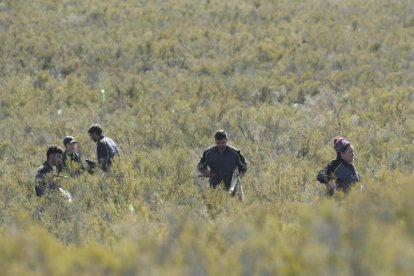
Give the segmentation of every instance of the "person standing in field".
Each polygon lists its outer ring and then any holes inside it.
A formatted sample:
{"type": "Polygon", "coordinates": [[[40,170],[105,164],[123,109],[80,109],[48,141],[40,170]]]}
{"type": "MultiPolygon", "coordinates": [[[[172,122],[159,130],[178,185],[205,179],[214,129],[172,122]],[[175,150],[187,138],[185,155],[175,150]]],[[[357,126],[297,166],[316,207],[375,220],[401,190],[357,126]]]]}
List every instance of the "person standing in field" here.
{"type": "Polygon", "coordinates": [[[98,165],[101,170],[105,172],[109,172],[109,170],[114,161],[115,158],[120,156],[119,151],[114,141],[110,138],[103,135],[103,131],[100,125],[96,124],[90,127],[88,131],[90,137],[97,145],[97,153],[98,165]]]}
{"type": "Polygon", "coordinates": [[[59,188],[58,179],[59,172],[58,167],[62,164],[62,159],[63,149],[55,145],[50,145],[47,151],[47,160],[43,164],[43,165],[38,168],[35,177],[35,191],[37,196],[41,196],[49,189],[56,190],[59,188]]]}
{"type": "Polygon", "coordinates": [[[244,175],[247,170],[247,162],[245,158],[238,149],[227,145],[228,140],[226,132],[220,129],[216,131],[214,136],[215,140],[215,145],[205,150],[202,155],[197,167],[198,170],[201,175],[209,178],[210,187],[215,188],[223,181],[226,190],[229,190],[233,175],[233,171],[238,167],[240,176],[244,175]]]}
{"type": "Polygon", "coordinates": [[[65,150],[62,156],[62,164],[61,169],[66,171],[68,172],[70,176],[79,176],[85,169],[82,163],[82,161],[77,148],[77,142],[74,137],[70,136],[68,136],[63,139],[63,143],[65,147],[65,150]]]}
{"type": "Polygon", "coordinates": [[[318,181],[326,185],[327,191],[329,195],[333,195],[336,190],[341,190],[345,192],[349,192],[355,183],[360,181],[360,177],[353,163],[354,159],[354,149],[351,143],[347,140],[340,136],[334,137],[333,144],[334,149],[337,155],[336,159],[332,160],[327,166],[318,173],[317,178],[318,181]]]}

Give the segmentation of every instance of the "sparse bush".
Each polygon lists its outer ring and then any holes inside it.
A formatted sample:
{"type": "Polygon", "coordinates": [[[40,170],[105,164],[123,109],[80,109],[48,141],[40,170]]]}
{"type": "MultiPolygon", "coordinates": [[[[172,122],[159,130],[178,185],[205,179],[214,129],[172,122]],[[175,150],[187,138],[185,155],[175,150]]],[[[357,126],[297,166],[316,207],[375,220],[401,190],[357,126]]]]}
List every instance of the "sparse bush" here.
{"type": "Polygon", "coordinates": [[[110,1],[41,0],[37,1],[4,1],[0,3],[0,236],[0,266],[4,275],[30,274],[49,275],[137,275],[204,275],[211,274],[274,275],[412,275],[414,254],[412,247],[414,228],[413,193],[414,91],[412,87],[412,44],[413,6],[409,2],[369,1],[270,1],[264,0],[210,1],[110,1]],[[47,145],[60,143],[66,135],[75,135],[83,158],[95,158],[96,150],[86,131],[93,123],[101,123],[106,134],[115,139],[121,150],[121,160],[108,176],[100,173],[62,179],[61,184],[74,196],[71,205],[55,191],[39,199],[34,195],[34,173],[44,160],[47,145]],[[243,181],[246,198],[242,203],[221,190],[210,190],[206,179],[194,177],[195,167],[204,148],[213,143],[213,131],[223,127],[229,134],[231,144],[241,149],[250,164],[243,181]],[[333,157],[332,138],[339,134],[350,139],[356,149],[356,166],[362,177],[363,191],[357,187],[347,197],[339,193],[328,199],[324,197],[324,187],[315,181],[317,171],[333,157]]]}

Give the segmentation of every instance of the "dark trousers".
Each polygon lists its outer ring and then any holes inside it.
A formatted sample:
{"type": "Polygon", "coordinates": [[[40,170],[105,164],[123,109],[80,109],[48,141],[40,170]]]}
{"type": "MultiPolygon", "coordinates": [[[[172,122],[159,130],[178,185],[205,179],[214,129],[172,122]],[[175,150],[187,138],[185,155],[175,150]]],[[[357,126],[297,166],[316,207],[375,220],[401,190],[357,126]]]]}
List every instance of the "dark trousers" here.
{"type": "Polygon", "coordinates": [[[230,186],[231,186],[232,174],[228,175],[224,175],[220,176],[217,175],[209,178],[210,187],[214,188],[214,189],[218,187],[219,186],[221,182],[223,182],[226,190],[229,190],[230,186]]]}

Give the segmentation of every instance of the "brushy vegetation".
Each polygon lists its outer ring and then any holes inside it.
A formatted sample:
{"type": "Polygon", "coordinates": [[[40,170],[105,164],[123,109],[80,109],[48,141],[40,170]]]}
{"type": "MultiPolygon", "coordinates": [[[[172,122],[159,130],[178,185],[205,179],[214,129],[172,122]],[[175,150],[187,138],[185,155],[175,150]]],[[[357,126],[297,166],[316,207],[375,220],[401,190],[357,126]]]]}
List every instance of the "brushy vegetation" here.
{"type": "Polygon", "coordinates": [[[76,274],[161,275],[225,275],[410,275],[414,269],[414,190],[413,186],[414,142],[414,39],[414,5],[411,1],[351,0],[268,1],[264,0],[204,1],[183,0],[167,1],[125,0],[121,1],[79,0],[2,0],[0,4],[0,265],[3,275],[72,275],[76,274]],[[71,205],[55,194],[37,199],[34,192],[34,171],[44,161],[47,145],[60,142],[65,135],[73,135],[78,139],[83,157],[95,158],[95,147],[86,133],[88,126],[100,122],[107,135],[116,140],[122,151],[122,162],[109,177],[99,174],[63,180],[62,185],[74,195],[71,205]],[[206,179],[195,179],[195,167],[202,150],[213,143],[212,136],[216,128],[225,128],[231,136],[231,143],[242,150],[249,162],[249,170],[243,180],[247,200],[241,203],[221,191],[208,190],[206,179]],[[315,179],[317,171],[334,156],[330,140],[337,134],[350,138],[356,149],[356,165],[362,177],[365,191],[354,190],[347,198],[340,194],[330,199],[324,198],[324,189],[315,179]]]}

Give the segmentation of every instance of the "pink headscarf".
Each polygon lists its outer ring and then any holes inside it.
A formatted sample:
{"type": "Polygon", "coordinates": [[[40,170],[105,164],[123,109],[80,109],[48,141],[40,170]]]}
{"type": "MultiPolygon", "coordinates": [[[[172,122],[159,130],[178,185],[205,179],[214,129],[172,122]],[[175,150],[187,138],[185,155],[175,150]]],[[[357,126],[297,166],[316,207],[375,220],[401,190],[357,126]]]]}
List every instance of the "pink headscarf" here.
{"type": "Polygon", "coordinates": [[[344,151],[348,145],[349,145],[352,143],[340,136],[336,136],[333,141],[333,146],[336,152],[339,153],[344,151]]]}

